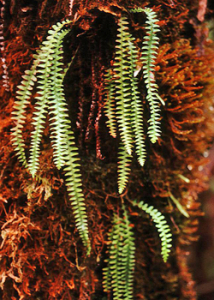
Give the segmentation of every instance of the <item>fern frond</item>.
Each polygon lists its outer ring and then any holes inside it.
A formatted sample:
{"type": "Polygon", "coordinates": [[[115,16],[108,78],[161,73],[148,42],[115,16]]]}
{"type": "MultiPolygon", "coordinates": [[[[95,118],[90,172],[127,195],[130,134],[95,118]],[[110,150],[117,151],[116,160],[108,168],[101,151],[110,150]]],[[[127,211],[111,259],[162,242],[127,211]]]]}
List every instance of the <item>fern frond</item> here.
{"type": "Polygon", "coordinates": [[[42,44],[40,51],[38,54],[39,58],[39,68],[37,71],[37,79],[38,77],[37,87],[39,90],[39,94],[36,98],[37,101],[33,118],[34,132],[33,130],[30,149],[30,156],[28,166],[28,168],[33,178],[34,177],[39,166],[39,150],[42,134],[44,128],[45,122],[45,115],[47,111],[48,103],[50,95],[51,86],[52,80],[52,74],[50,73],[52,64],[52,56],[55,52],[60,41],[58,39],[58,33],[60,32],[64,25],[69,23],[72,21],[62,21],[64,22],[59,22],[55,25],[53,25],[52,29],[48,31],[48,35],[46,40],[42,44]]]}
{"type": "MultiPolygon", "coordinates": [[[[38,67],[42,59],[43,52],[40,48],[34,56],[34,60],[32,66],[30,70],[26,70],[24,75],[22,77],[23,79],[18,87],[17,95],[16,100],[14,104],[14,111],[12,112],[13,116],[12,119],[16,122],[15,126],[12,130],[12,140],[14,147],[17,152],[17,155],[20,161],[26,167],[28,167],[27,161],[25,153],[25,146],[22,133],[24,124],[26,119],[26,108],[29,103],[30,98],[34,84],[37,79],[36,75],[38,71],[38,67]]],[[[49,34],[51,37],[59,31],[60,31],[62,27],[66,24],[72,22],[67,20],[60,23],[60,22],[53,26],[54,31],[50,29],[49,34]]]]}
{"type": "Polygon", "coordinates": [[[65,98],[63,86],[64,75],[62,65],[63,51],[61,50],[63,38],[67,34],[69,30],[64,30],[59,33],[57,37],[57,42],[54,53],[50,70],[51,80],[50,84],[49,107],[50,118],[51,138],[53,143],[54,153],[54,162],[59,169],[64,166],[67,188],[71,202],[75,219],[75,223],[82,239],[83,243],[87,249],[87,254],[90,254],[90,243],[88,233],[88,228],[86,210],[83,192],[82,191],[81,175],[78,160],[78,150],[75,144],[74,137],[74,133],[70,130],[71,124],[65,98]]]}
{"type": "Polygon", "coordinates": [[[107,263],[107,267],[103,268],[103,287],[105,292],[109,292],[111,290],[112,286],[112,278],[111,267],[110,250],[112,246],[112,241],[115,239],[120,238],[119,235],[118,230],[116,226],[114,226],[114,222],[115,223],[117,224],[118,220],[118,216],[116,215],[114,215],[113,221],[113,225],[109,233],[108,234],[108,240],[110,244],[108,248],[109,248],[109,257],[104,261],[107,263]],[[116,235],[117,233],[117,237],[116,235]]]}
{"type": "Polygon", "coordinates": [[[148,134],[152,143],[156,142],[161,133],[160,124],[160,115],[159,98],[158,94],[157,85],[155,82],[154,74],[155,68],[155,60],[157,55],[157,51],[159,43],[159,39],[156,34],[159,30],[160,32],[159,25],[156,24],[158,21],[156,13],[150,8],[146,8],[143,10],[146,14],[147,19],[146,21],[147,25],[146,28],[148,35],[144,39],[142,49],[143,73],[144,78],[146,85],[147,90],[147,94],[146,98],[149,104],[150,108],[150,119],[148,120],[149,124],[148,130],[148,134]]]}
{"type": "Polygon", "coordinates": [[[68,192],[71,202],[75,219],[75,223],[84,244],[87,249],[88,256],[90,252],[90,242],[88,234],[88,228],[86,210],[85,202],[84,197],[82,190],[80,167],[78,155],[78,150],[75,144],[74,137],[74,133],[70,129],[70,124],[65,130],[63,143],[65,147],[64,152],[65,167],[64,168],[66,179],[66,184],[68,192]]]}
{"type": "Polygon", "coordinates": [[[138,8],[130,9],[129,11],[133,13],[139,13],[144,11],[144,9],[139,7],[138,8]]]}
{"type": "Polygon", "coordinates": [[[133,231],[132,233],[131,226],[130,221],[129,221],[127,212],[124,205],[123,206],[123,214],[124,216],[122,226],[123,224],[123,235],[124,243],[122,255],[123,256],[123,260],[122,265],[123,265],[121,273],[121,279],[124,284],[124,299],[129,300],[133,299],[133,276],[135,264],[135,245],[133,231]]]}
{"type": "Polygon", "coordinates": [[[132,291],[133,285],[133,274],[135,261],[134,256],[135,248],[134,239],[127,213],[123,206],[124,212],[124,217],[122,218],[115,214],[113,220],[113,226],[109,234],[109,256],[107,260],[107,267],[103,269],[103,276],[104,274],[103,282],[104,290],[109,292],[112,288],[113,294],[113,300],[120,299],[129,300],[133,299],[132,291]]]}
{"type": "Polygon", "coordinates": [[[63,53],[62,46],[63,38],[68,34],[69,30],[63,30],[58,34],[57,38],[57,42],[54,53],[52,55],[52,64],[50,70],[51,80],[50,84],[49,107],[49,113],[51,116],[49,120],[50,122],[51,137],[54,151],[53,154],[54,163],[59,170],[65,164],[64,157],[64,148],[65,146],[63,141],[65,128],[70,124],[68,115],[68,111],[65,97],[63,84],[64,76],[63,65],[62,61],[63,57],[63,53]]]}
{"type": "Polygon", "coordinates": [[[113,292],[113,299],[122,299],[123,291],[123,284],[121,280],[122,263],[122,259],[123,241],[124,241],[123,236],[123,221],[119,216],[115,215],[114,217],[113,224],[113,233],[114,231],[113,239],[109,242],[111,242],[111,245],[109,251],[109,258],[110,270],[112,279],[111,281],[111,285],[113,292]]]}
{"type": "Polygon", "coordinates": [[[88,228],[85,203],[82,188],[81,178],[78,160],[78,151],[75,145],[73,132],[70,129],[71,126],[63,88],[63,80],[65,75],[65,71],[62,66],[62,60],[63,56],[62,43],[65,36],[70,30],[68,29],[62,30],[64,25],[72,22],[67,20],[54,25],[48,32],[47,38],[42,44],[36,56],[31,70],[26,72],[18,92],[18,102],[15,106],[14,118],[17,122],[16,128],[14,129],[13,138],[14,145],[17,147],[19,158],[28,168],[34,178],[39,165],[39,148],[45,121],[46,114],[49,108],[50,119],[51,137],[53,143],[54,153],[54,161],[58,169],[64,167],[66,178],[66,184],[74,214],[76,225],[78,229],[84,245],[87,247],[87,254],[90,254],[90,243],[88,235],[88,228]],[[37,100],[33,117],[34,130],[32,134],[29,163],[27,163],[24,151],[24,142],[22,139],[22,130],[25,116],[21,115],[25,112],[25,107],[29,102],[28,98],[30,97],[33,84],[36,79],[38,79],[37,84],[38,94],[36,97],[37,100]]]}
{"type": "Polygon", "coordinates": [[[121,143],[119,148],[118,159],[118,190],[120,194],[122,194],[125,188],[128,181],[128,177],[130,172],[131,156],[131,155],[128,154],[123,144],[124,143],[121,143]]]}
{"type": "Polygon", "coordinates": [[[168,225],[166,220],[164,216],[156,209],[152,206],[150,206],[142,201],[138,203],[135,201],[134,200],[133,205],[137,206],[151,216],[152,219],[159,233],[159,236],[161,240],[161,254],[164,262],[167,262],[167,260],[171,251],[171,247],[172,247],[171,243],[172,239],[172,236],[169,225],[168,225]]]}
{"type": "Polygon", "coordinates": [[[13,116],[12,118],[15,122],[16,124],[14,128],[12,130],[12,142],[16,151],[17,151],[17,155],[20,161],[23,165],[23,166],[27,167],[27,161],[25,153],[25,146],[22,134],[22,132],[26,118],[26,108],[30,101],[30,97],[32,93],[32,90],[36,80],[36,70],[39,63],[38,57],[39,56],[35,55],[35,59],[33,64],[30,70],[26,70],[24,75],[22,77],[23,79],[18,87],[18,89],[15,103],[14,104],[14,111],[12,112],[13,116]]]}
{"type": "Polygon", "coordinates": [[[107,72],[106,79],[106,88],[107,94],[105,106],[105,113],[108,119],[107,124],[107,125],[109,128],[110,133],[112,136],[112,137],[116,138],[117,133],[116,132],[116,123],[115,104],[115,83],[113,80],[112,71],[110,68],[107,72]]]}
{"type": "Polygon", "coordinates": [[[143,122],[143,108],[142,103],[140,99],[140,95],[138,89],[138,81],[134,74],[136,68],[137,58],[137,50],[134,44],[134,38],[133,38],[130,33],[129,41],[129,45],[130,65],[130,72],[131,94],[131,121],[134,134],[135,137],[136,151],[138,157],[138,161],[141,166],[143,166],[145,162],[146,154],[144,137],[143,122]]]}
{"type": "Polygon", "coordinates": [[[128,154],[131,155],[133,146],[132,134],[131,125],[131,118],[130,120],[131,112],[131,95],[130,86],[129,82],[130,60],[127,49],[129,46],[129,40],[128,23],[126,17],[122,16],[119,20],[118,27],[118,32],[116,42],[116,48],[114,68],[115,74],[115,87],[116,109],[116,113],[121,139],[123,143],[128,154]]]}

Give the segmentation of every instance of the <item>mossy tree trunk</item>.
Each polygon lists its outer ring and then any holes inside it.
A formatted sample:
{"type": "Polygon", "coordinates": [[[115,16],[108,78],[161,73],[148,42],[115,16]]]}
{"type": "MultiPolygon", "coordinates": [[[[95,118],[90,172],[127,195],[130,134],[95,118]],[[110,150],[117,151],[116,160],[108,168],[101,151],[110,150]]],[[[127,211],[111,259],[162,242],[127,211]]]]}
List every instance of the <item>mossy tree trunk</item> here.
{"type": "MultiPolygon", "coordinates": [[[[1,51],[0,80],[1,114],[0,133],[1,137],[0,214],[1,237],[0,250],[0,297],[4,300],[51,299],[78,300],[93,299],[113,299],[111,294],[104,293],[102,284],[103,270],[106,266],[108,234],[112,227],[112,218],[114,214],[120,214],[121,204],[125,202],[135,239],[135,264],[133,290],[133,299],[178,300],[196,300],[194,284],[188,265],[189,247],[197,238],[198,219],[202,214],[198,200],[198,194],[206,188],[208,173],[204,167],[207,163],[207,150],[211,145],[214,134],[213,123],[213,102],[214,83],[212,76],[214,65],[213,45],[207,35],[207,30],[204,20],[204,6],[206,1],[158,0],[147,1],[129,0],[83,0],[79,1],[59,0],[1,0],[1,22],[0,33],[1,51]],[[50,139],[48,117],[41,144],[40,166],[38,174],[42,180],[36,182],[17,159],[11,140],[11,130],[15,125],[11,118],[17,89],[25,70],[29,69],[33,60],[33,55],[46,37],[50,26],[66,18],[72,21],[71,30],[64,40],[64,65],[68,64],[73,56],[72,63],[64,79],[64,91],[80,157],[83,187],[88,219],[89,234],[92,250],[88,257],[75,225],[74,217],[65,185],[65,173],[57,170],[53,162],[53,152],[50,139]],[[161,30],[158,35],[160,40],[155,67],[155,75],[159,93],[166,105],[160,105],[161,117],[161,135],[156,144],[151,144],[147,136],[145,141],[147,156],[145,164],[142,168],[134,155],[131,164],[131,171],[125,191],[121,196],[118,192],[117,179],[118,150],[120,139],[111,137],[106,123],[107,119],[104,112],[106,97],[105,81],[106,73],[114,59],[118,19],[125,13],[129,21],[130,31],[136,40],[136,44],[140,45],[146,33],[144,15],[130,13],[130,9],[150,7],[157,13],[161,30]],[[153,206],[165,215],[173,236],[171,254],[166,264],[162,261],[160,239],[151,219],[130,203],[132,200],[143,201],[153,206]]],[[[27,110],[23,136],[25,141],[27,158],[29,154],[30,135],[33,127],[31,122],[37,90],[33,90],[31,103],[27,110]]],[[[144,127],[147,132],[149,113],[149,106],[146,100],[146,92],[141,61],[138,66],[139,89],[144,109],[144,127]]]]}

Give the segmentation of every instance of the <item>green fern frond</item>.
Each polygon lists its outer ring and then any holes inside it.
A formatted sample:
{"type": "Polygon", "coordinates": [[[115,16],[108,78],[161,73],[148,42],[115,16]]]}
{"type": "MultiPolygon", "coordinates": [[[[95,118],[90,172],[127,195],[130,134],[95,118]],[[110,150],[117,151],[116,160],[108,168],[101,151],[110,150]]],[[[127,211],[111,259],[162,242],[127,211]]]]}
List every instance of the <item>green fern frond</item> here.
{"type": "Polygon", "coordinates": [[[30,101],[30,97],[32,93],[32,90],[36,80],[36,74],[37,70],[36,70],[39,63],[38,57],[39,56],[35,55],[35,59],[33,64],[30,70],[26,70],[24,75],[22,76],[23,80],[21,81],[21,85],[18,86],[18,89],[15,103],[14,104],[14,111],[12,112],[13,116],[12,118],[15,122],[16,124],[14,128],[12,130],[12,140],[15,150],[20,161],[23,165],[23,166],[27,167],[27,161],[25,153],[25,146],[23,138],[23,134],[22,132],[26,118],[26,107],[29,105],[30,101]]]}
{"type": "Polygon", "coordinates": [[[131,157],[127,152],[123,144],[124,143],[121,143],[119,148],[118,159],[119,157],[118,164],[118,190],[120,194],[122,194],[127,184],[130,171],[131,157]]]}
{"type": "Polygon", "coordinates": [[[82,239],[83,243],[87,249],[88,256],[90,252],[90,242],[88,234],[88,228],[86,210],[85,202],[84,197],[82,190],[80,167],[78,155],[78,150],[75,145],[74,136],[73,132],[69,128],[65,131],[63,144],[65,145],[64,154],[65,165],[64,169],[66,178],[66,184],[69,196],[71,200],[71,204],[73,208],[73,211],[75,219],[75,223],[78,230],[82,239]]]}
{"type": "Polygon", "coordinates": [[[144,11],[144,9],[139,7],[138,8],[130,9],[129,11],[133,13],[139,13],[144,11]]]}
{"type": "Polygon", "coordinates": [[[159,233],[159,236],[161,240],[161,254],[164,262],[167,262],[167,260],[171,251],[171,247],[172,247],[171,243],[172,239],[172,236],[169,225],[168,225],[166,220],[164,216],[156,209],[152,206],[150,206],[142,201],[138,203],[135,201],[134,200],[133,205],[137,206],[151,216],[152,219],[159,233]]]}
{"type": "Polygon", "coordinates": [[[102,270],[104,275],[103,282],[104,290],[107,291],[113,290],[113,299],[115,300],[120,299],[129,300],[133,299],[132,289],[133,285],[133,274],[135,261],[134,256],[135,248],[133,232],[132,232],[130,224],[126,210],[124,208],[124,217],[122,218],[115,214],[114,216],[112,229],[109,234],[109,257],[107,260],[107,267],[102,270]]]}
{"type": "Polygon", "coordinates": [[[87,247],[87,254],[90,254],[90,244],[88,234],[88,229],[86,211],[82,189],[80,170],[78,160],[78,151],[75,145],[73,132],[70,130],[71,125],[63,89],[63,81],[65,74],[62,65],[63,54],[62,45],[63,40],[70,30],[68,29],[62,30],[63,26],[72,21],[64,21],[56,24],[48,32],[47,38],[42,44],[36,56],[31,70],[26,72],[18,92],[17,101],[15,105],[14,119],[18,122],[14,130],[13,136],[13,141],[20,159],[28,168],[34,178],[39,165],[39,149],[47,111],[49,110],[50,118],[51,139],[52,139],[54,151],[54,161],[58,169],[64,167],[66,178],[66,184],[74,214],[76,225],[78,229],[84,245],[87,247]],[[36,79],[37,81],[38,96],[36,98],[35,111],[33,115],[33,120],[34,130],[32,134],[29,163],[27,163],[24,151],[24,142],[22,139],[22,130],[25,119],[23,115],[26,106],[29,102],[29,98],[31,95],[31,90],[36,79]]]}
{"type": "Polygon", "coordinates": [[[28,166],[28,168],[33,178],[34,177],[39,166],[39,158],[40,150],[39,150],[42,134],[44,128],[45,122],[45,115],[47,111],[51,88],[54,75],[51,71],[51,68],[53,63],[52,56],[56,53],[57,49],[61,42],[61,39],[67,31],[63,32],[59,34],[64,25],[70,23],[70,21],[65,21],[61,23],[60,22],[53,26],[51,30],[48,31],[48,35],[46,40],[42,44],[40,51],[38,54],[39,60],[39,67],[37,71],[37,76],[38,80],[37,85],[39,92],[38,96],[36,98],[37,101],[33,118],[34,132],[33,130],[30,149],[30,156],[28,166]]]}
{"type": "Polygon", "coordinates": [[[49,113],[51,116],[49,120],[50,122],[51,137],[53,145],[54,152],[53,153],[54,163],[59,170],[65,164],[64,157],[64,150],[65,146],[63,141],[64,137],[64,132],[69,123],[70,126],[67,106],[64,93],[64,88],[63,84],[64,76],[63,65],[62,61],[63,57],[62,43],[65,36],[70,30],[63,30],[58,34],[57,38],[57,42],[54,53],[52,55],[52,64],[50,70],[51,81],[50,84],[49,107],[49,113]]]}
{"type": "Polygon", "coordinates": [[[122,255],[123,257],[123,267],[121,273],[121,279],[123,283],[124,281],[124,299],[130,300],[133,299],[133,276],[135,264],[135,244],[133,232],[132,233],[131,226],[130,221],[129,221],[127,212],[123,204],[123,210],[124,214],[123,221],[122,226],[123,224],[124,243],[122,255]]]}
{"type": "Polygon", "coordinates": [[[115,83],[113,80],[112,71],[110,68],[107,72],[106,79],[106,88],[107,94],[105,108],[105,113],[108,119],[107,124],[107,125],[109,128],[110,133],[112,136],[112,137],[116,138],[117,133],[116,130],[116,123],[115,104],[115,83]]]}
{"type": "Polygon", "coordinates": [[[133,131],[135,137],[136,151],[138,157],[138,161],[141,166],[144,166],[146,156],[145,143],[143,125],[143,108],[142,103],[140,99],[140,94],[138,90],[138,81],[134,74],[136,68],[137,62],[137,54],[138,52],[134,44],[134,38],[133,38],[130,33],[129,38],[129,44],[130,66],[130,73],[131,95],[131,120],[133,131]]]}
{"type": "Polygon", "coordinates": [[[150,138],[152,143],[156,142],[161,133],[160,124],[160,116],[159,97],[157,87],[157,83],[156,85],[154,76],[155,68],[155,60],[157,55],[157,51],[159,43],[159,39],[156,34],[159,30],[160,32],[159,25],[156,24],[158,21],[156,13],[150,8],[146,8],[143,10],[146,14],[147,18],[146,22],[147,24],[146,28],[148,35],[144,39],[142,49],[143,72],[144,78],[146,84],[147,92],[147,100],[150,106],[150,118],[148,121],[149,125],[148,130],[148,134],[150,138]]]}
{"type": "Polygon", "coordinates": [[[130,58],[128,54],[127,48],[129,47],[129,38],[128,23],[127,18],[123,16],[119,19],[118,28],[118,32],[116,42],[116,48],[114,68],[115,74],[115,87],[116,109],[116,113],[121,139],[123,143],[128,154],[131,155],[133,146],[132,134],[131,123],[131,93],[129,80],[130,64],[130,58]]]}
{"type": "MultiPolygon", "coordinates": [[[[38,73],[38,67],[41,62],[43,58],[43,55],[46,50],[44,44],[37,52],[34,56],[34,60],[31,69],[26,71],[22,78],[23,78],[21,84],[18,88],[16,100],[14,104],[14,111],[12,112],[13,116],[12,119],[16,122],[15,126],[12,130],[12,140],[14,147],[17,152],[17,155],[20,161],[26,168],[28,165],[25,153],[25,146],[23,138],[23,134],[22,132],[26,118],[26,108],[29,104],[30,98],[32,94],[32,90],[36,80],[37,80],[36,74],[38,73]]],[[[67,20],[60,23],[60,22],[53,26],[53,29],[48,32],[49,34],[47,40],[51,40],[62,28],[66,24],[72,22],[67,20]]],[[[36,152],[39,150],[35,150],[36,152]]],[[[32,173],[35,174],[35,172],[32,173]]]]}

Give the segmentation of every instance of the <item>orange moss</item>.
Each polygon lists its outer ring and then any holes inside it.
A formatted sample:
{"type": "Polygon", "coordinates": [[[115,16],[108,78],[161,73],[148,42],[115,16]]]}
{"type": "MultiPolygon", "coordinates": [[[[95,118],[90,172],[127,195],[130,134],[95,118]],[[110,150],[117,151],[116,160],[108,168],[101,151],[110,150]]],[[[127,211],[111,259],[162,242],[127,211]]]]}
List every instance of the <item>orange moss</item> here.
{"type": "MultiPolygon", "coordinates": [[[[160,45],[156,66],[156,77],[160,94],[165,102],[165,107],[161,107],[162,115],[162,135],[157,145],[152,145],[147,141],[148,158],[144,168],[140,168],[136,160],[133,161],[131,174],[125,198],[144,200],[152,204],[166,215],[173,232],[173,252],[168,264],[163,264],[160,254],[160,244],[158,235],[150,219],[130,206],[129,210],[136,237],[136,267],[134,288],[136,300],[145,299],[191,300],[196,299],[194,284],[187,265],[189,246],[197,237],[198,218],[201,214],[200,205],[197,201],[198,194],[205,189],[208,175],[204,167],[207,162],[204,153],[210,145],[214,135],[213,124],[213,82],[212,75],[214,63],[212,46],[203,41],[204,54],[195,47],[192,28],[189,21],[197,12],[197,1],[166,0],[140,1],[94,1],[74,1],[71,18],[75,19],[72,31],[66,39],[65,46],[65,61],[69,61],[71,55],[76,54],[73,64],[65,79],[65,91],[81,154],[84,191],[86,201],[92,250],[91,258],[87,258],[74,224],[74,220],[64,185],[64,177],[54,168],[47,125],[42,143],[41,167],[39,174],[44,180],[36,183],[18,162],[10,141],[10,131],[12,123],[10,118],[16,90],[24,70],[30,67],[32,55],[38,47],[52,24],[69,14],[69,1],[46,0],[27,6],[24,1],[13,0],[7,10],[5,40],[6,58],[10,80],[10,93],[6,92],[0,83],[1,110],[0,137],[2,141],[0,152],[1,173],[0,216],[1,231],[0,252],[0,296],[3,300],[20,299],[81,299],[106,299],[102,289],[102,268],[104,264],[108,230],[111,226],[111,216],[118,208],[121,200],[117,193],[117,152],[118,140],[113,140],[108,134],[103,113],[103,76],[113,57],[116,29],[116,22],[121,13],[129,8],[148,5],[156,10],[161,21],[160,45]],[[170,192],[189,213],[190,219],[185,218],[170,200],[170,192]],[[185,176],[189,181],[183,180],[179,175],[185,176]]],[[[139,43],[144,34],[145,20],[129,14],[132,29],[139,43]]],[[[25,141],[29,141],[31,128],[30,119],[33,107],[33,102],[30,108],[24,135],[25,141]]],[[[145,96],[143,79],[139,87],[144,100],[145,96]]],[[[148,119],[148,110],[145,108],[145,118],[148,119]]]]}

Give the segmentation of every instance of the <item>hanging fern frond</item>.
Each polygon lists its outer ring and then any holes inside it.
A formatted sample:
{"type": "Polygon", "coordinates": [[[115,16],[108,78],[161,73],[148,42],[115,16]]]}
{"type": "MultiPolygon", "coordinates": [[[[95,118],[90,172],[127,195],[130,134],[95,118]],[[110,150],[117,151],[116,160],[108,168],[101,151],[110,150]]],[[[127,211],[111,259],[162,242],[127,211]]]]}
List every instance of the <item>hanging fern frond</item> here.
{"type": "Polygon", "coordinates": [[[132,229],[130,222],[128,218],[128,214],[126,210],[124,204],[123,207],[123,225],[122,223],[124,230],[124,245],[122,254],[123,258],[123,267],[121,273],[121,278],[123,283],[124,281],[124,299],[131,300],[133,299],[133,277],[135,265],[135,244],[134,237],[132,229]]]}
{"type": "Polygon", "coordinates": [[[146,154],[144,137],[143,122],[143,108],[142,103],[140,98],[140,94],[138,90],[138,81],[136,77],[134,75],[135,69],[136,71],[137,59],[137,54],[138,52],[134,44],[134,38],[133,38],[130,33],[129,38],[129,46],[130,68],[130,72],[131,96],[131,120],[133,131],[134,137],[135,135],[136,152],[138,157],[138,161],[141,166],[143,166],[145,162],[146,154]]]}
{"type": "Polygon", "coordinates": [[[116,138],[117,132],[116,127],[116,123],[115,104],[115,83],[113,80],[112,71],[110,68],[107,72],[106,77],[106,88],[107,94],[105,108],[105,113],[108,119],[107,124],[107,125],[109,128],[110,133],[112,137],[116,138]]]}
{"type": "Polygon", "coordinates": [[[77,227],[88,254],[90,253],[90,243],[88,233],[86,210],[82,188],[79,160],[78,158],[78,151],[74,141],[74,134],[71,129],[71,124],[64,94],[63,81],[67,67],[64,71],[62,62],[63,56],[62,43],[65,36],[70,31],[69,29],[61,30],[65,25],[71,23],[71,21],[64,21],[56,24],[48,32],[47,38],[43,43],[36,55],[31,70],[26,72],[18,92],[17,101],[15,105],[14,119],[17,123],[13,135],[13,142],[18,152],[19,158],[29,170],[34,178],[39,165],[40,144],[45,122],[46,114],[49,110],[50,118],[50,125],[51,135],[54,151],[54,162],[58,169],[64,167],[66,178],[66,184],[72,207],[77,227]],[[22,136],[22,131],[26,113],[25,109],[29,101],[34,83],[37,79],[37,83],[38,95],[35,97],[36,101],[35,110],[33,114],[33,120],[34,130],[32,134],[29,163],[27,165],[24,149],[24,142],[22,136]]]}
{"type": "Polygon", "coordinates": [[[53,144],[54,153],[53,154],[55,163],[58,169],[64,166],[66,180],[66,184],[74,214],[75,219],[75,223],[85,246],[87,249],[87,254],[90,254],[90,243],[88,234],[88,230],[86,210],[83,192],[82,191],[82,186],[80,168],[78,156],[78,150],[75,144],[73,131],[71,129],[71,123],[69,119],[69,115],[64,92],[63,82],[64,78],[63,65],[62,61],[63,57],[62,45],[63,39],[70,30],[62,30],[57,37],[57,43],[52,58],[52,64],[50,70],[51,80],[50,84],[49,107],[49,113],[51,116],[50,121],[51,137],[53,144]]]}
{"type": "Polygon", "coordinates": [[[120,135],[123,143],[128,154],[131,155],[133,146],[132,134],[131,123],[131,93],[129,80],[130,74],[129,76],[130,68],[130,61],[129,52],[126,50],[129,46],[129,39],[128,22],[126,17],[122,16],[119,20],[118,27],[118,32],[116,42],[116,48],[114,68],[115,74],[115,79],[114,77],[115,85],[116,111],[116,113],[120,135]]]}
{"type": "Polygon", "coordinates": [[[118,161],[118,188],[119,194],[122,194],[127,184],[130,171],[131,157],[132,159],[131,155],[128,154],[123,144],[124,143],[121,143],[119,149],[118,156],[119,160],[118,161]]]}
{"type": "MultiPolygon", "coordinates": [[[[13,116],[12,118],[15,122],[15,126],[12,130],[12,140],[14,147],[17,152],[17,155],[19,159],[26,168],[28,165],[25,153],[25,146],[22,133],[24,125],[26,118],[26,108],[29,103],[32,92],[33,87],[37,79],[38,67],[44,59],[47,59],[47,57],[51,60],[51,54],[54,51],[48,51],[50,47],[46,46],[47,42],[46,40],[34,56],[34,60],[31,69],[26,71],[22,78],[23,78],[20,87],[18,85],[17,98],[14,104],[14,111],[12,112],[13,116]],[[50,54],[50,56],[48,57],[46,51],[50,54]]],[[[35,149],[31,151],[32,155],[37,158],[34,164],[32,157],[30,160],[32,174],[34,177],[36,169],[38,166],[38,159],[37,155],[40,133],[40,129],[36,129],[34,135],[35,145],[35,149]]],[[[52,41],[65,24],[72,22],[67,20],[52,26],[54,28],[48,32],[49,34],[47,38],[49,46],[52,42],[52,41]]],[[[46,111],[46,104],[37,107],[38,109],[42,108],[43,111],[46,111]]],[[[45,118],[42,118],[39,123],[39,128],[43,123],[45,118]]],[[[35,114],[35,119],[37,120],[36,114],[37,115],[41,113],[37,110],[35,114]]],[[[43,77],[48,76],[44,74],[43,77]]],[[[39,72],[42,73],[42,71],[39,72]]]]}
{"type": "Polygon", "coordinates": [[[51,117],[49,118],[50,123],[51,137],[53,145],[54,153],[53,151],[54,163],[59,170],[65,164],[64,157],[64,149],[65,147],[64,136],[67,126],[70,125],[68,111],[64,92],[63,79],[64,81],[63,61],[62,63],[63,56],[62,43],[65,36],[70,30],[63,30],[58,34],[57,38],[57,42],[54,53],[52,55],[52,64],[50,70],[51,80],[50,84],[49,99],[49,113],[51,117]]]}
{"type": "Polygon", "coordinates": [[[37,101],[33,118],[34,132],[33,130],[30,149],[30,156],[28,166],[28,168],[33,178],[34,177],[39,166],[39,150],[42,134],[43,129],[44,131],[45,119],[45,115],[47,111],[48,104],[53,77],[54,75],[50,73],[52,64],[52,57],[56,51],[58,46],[62,42],[60,37],[64,37],[64,32],[58,34],[62,29],[64,25],[70,23],[70,21],[65,21],[61,23],[59,22],[55,25],[48,31],[48,35],[46,40],[42,44],[40,51],[38,54],[39,58],[39,67],[37,71],[37,79],[38,77],[37,88],[39,89],[39,93],[36,99],[37,101]]]}
{"type": "Polygon", "coordinates": [[[23,138],[23,130],[24,124],[26,120],[26,108],[29,104],[30,102],[30,98],[34,84],[37,79],[35,75],[36,75],[37,70],[36,69],[39,63],[38,55],[34,55],[34,62],[30,70],[26,70],[24,75],[22,76],[23,80],[21,81],[21,85],[18,86],[17,96],[16,97],[17,99],[14,104],[14,111],[12,112],[13,116],[12,118],[15,122],[16,124],[14,128],[12,130],[12,141],[18,157],[23,166],[27,167],[27,159],[25,153],[25,146],[23,138]]]}
{"type": "Polygon", "coordinates": [[[124,214],[122,218],[115,214],[114,216],[112,229],[109,234],[109,256],[107,260],[107,267],[103,269],[104,278],[103,279],[103,284],[105,292],[112,290],[113,292],[113,300],[120,299],[129,300],[133,299],[133,276],[135,261],[135,249],[134,238],[126,210],[124,209],[124,214]]]}
{"type": "Polygon", "coordinates": [[[160,31],[159,26],[157,23],[158,21],[156,13],[150,8],[145,8],[143,11],[145,12],[147,17],[146,24],[147,24],[146,29],[148,35],[144,38],[142,50],[143,74],[147,90],[147,94],[146,98],[149,104],[150,108],[150,118],[148,121],[149,125],[148,130],[148,134],[152,143],[156,142],[161,133],[160,124],[160,111],[159,102],[158,87],[155,81],[154,75],[155,71],[155,60],[157,55],[157,51],[159,43],[159,39],[156,34],[160,31]]]}
{"type": "Polygon", "coordinates": [[[84,197],[82,190],[82,186],[80,168],[79,160],[78,155],[78,150],[75,145],[74,136],[73,132],[69,129],[70,127],[69,125],[65,132],[63,145],[65,145],[64,154],[65,165],[64,169],[66,178],[66,184],[69,196],[70,196],[71,204],[73,209],[73,213],[75,218],[75,223],[78,230],[82,239],[83,243],[87,249],[87,255],[89,255],[91,250],[89,237],[88,232],[88,228],[86,210],[85,202],[84,197]]]}
{"type": "Polygon", "coordinates": [[[161,254],[164,262],[167,262],[172,245],[171,246],[172,236],[169,225],[168,225],[166,220],[164,216],[156,209],[152,206],[150,206],[142,201],[138,203],[135,201],[133,201],[133,205],[138,207],[145,212],[150,215],[158,231],[160,239],[161,239],[161,254]]]}

